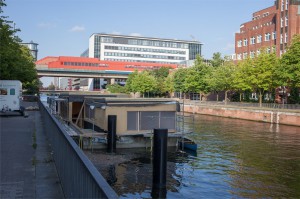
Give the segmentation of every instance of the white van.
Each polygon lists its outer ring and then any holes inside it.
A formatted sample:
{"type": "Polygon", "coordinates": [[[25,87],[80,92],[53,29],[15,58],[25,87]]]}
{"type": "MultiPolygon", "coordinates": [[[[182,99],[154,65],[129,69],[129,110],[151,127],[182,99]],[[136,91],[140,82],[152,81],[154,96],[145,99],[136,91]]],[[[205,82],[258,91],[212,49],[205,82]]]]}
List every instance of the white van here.
{"type": "Polygon", "coordinates": [[[22,83],[18,80],[0,80],[0,110],[1,112],[14,111],[20,111],[22,112],[20,105],[20,100],[22,89],[22,83]]]}

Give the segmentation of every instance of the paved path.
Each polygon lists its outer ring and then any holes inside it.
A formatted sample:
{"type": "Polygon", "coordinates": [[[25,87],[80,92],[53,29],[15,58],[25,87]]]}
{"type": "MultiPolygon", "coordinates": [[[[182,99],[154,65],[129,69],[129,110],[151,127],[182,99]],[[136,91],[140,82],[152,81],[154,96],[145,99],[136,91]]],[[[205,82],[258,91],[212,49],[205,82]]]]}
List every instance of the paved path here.
{"type": "MultiPolygon", "coordinates": [[[[61,186],[51,154],[51,150],[47,141],[47,139],[43,131],[44,126],[41,120],[39,111],[27,111],[29,117],[26,118],[21,116],[0,117],[0,165],[1,174],[0,175],[0,198],[6,199],[17,198],[64,198],[61,186]],[[36,143],[36,148],[34,148],[34,143],[36,143]]],[[[24,103],[24,107],[35,105],[33,102],[24,103]]]]}

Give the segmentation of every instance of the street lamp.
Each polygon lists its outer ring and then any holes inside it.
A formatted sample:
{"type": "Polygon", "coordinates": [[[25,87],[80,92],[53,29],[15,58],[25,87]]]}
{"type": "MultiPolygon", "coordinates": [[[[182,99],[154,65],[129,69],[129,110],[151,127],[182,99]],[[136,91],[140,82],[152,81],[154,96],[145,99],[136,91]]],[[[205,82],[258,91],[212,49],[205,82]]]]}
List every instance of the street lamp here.
{"type": "MultiPolygon", "coordinates": [[[[89,118],[91,121],[90,110],[94,110],[95,106],[94,105],[90,105],[89,108],[90,108],[89,111],[89,118]]],[[[94,119],[93,121],[93,132],[94,130],[94,119]]]]}

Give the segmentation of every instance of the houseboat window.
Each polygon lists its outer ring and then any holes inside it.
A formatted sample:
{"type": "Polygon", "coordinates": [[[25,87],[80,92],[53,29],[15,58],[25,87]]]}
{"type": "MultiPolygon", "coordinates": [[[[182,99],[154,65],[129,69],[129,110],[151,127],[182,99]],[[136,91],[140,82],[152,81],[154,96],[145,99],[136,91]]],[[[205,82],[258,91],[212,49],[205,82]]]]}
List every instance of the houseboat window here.
{"type": "Polygon", "coordinates": [[[136,111],[128,111],[127,114],[127,130],[153,130],[154,128],[158,128],[175,129],[175,124],[176,118],[175,120],[176,113],[173,111],[146,111],[142,112],[136,111]]]}
{"type": "Polygon", "coordinates": [[[173,129],[175,129],[175,112],[173,111],[163,111],[161,112],[160,113],[160,128],[173,129]]]}
{"type": "Polygon", "coordinates": [[[15,90],[16,89],[12,88],[10,90],[10,95],[15,95],[15,90]]]}
{"type": "Polygon", "coordinates": [[[140,112],[140,129],[143,130],[151,130],[155,128],[159,128],[159,112],[157,111],[146,111],[144,112],[140,112]]]}
{"type": "Polygon", "coordinates": [[[127,130],[138,130],[138,112],[136,111],[131,111],[127,112],[127,130]]]}
{"type": "Polygon", "coordinates": [[[0,88],[0,94],[3,95],[7,95],[7,89],[5,88],[0,88]]]}

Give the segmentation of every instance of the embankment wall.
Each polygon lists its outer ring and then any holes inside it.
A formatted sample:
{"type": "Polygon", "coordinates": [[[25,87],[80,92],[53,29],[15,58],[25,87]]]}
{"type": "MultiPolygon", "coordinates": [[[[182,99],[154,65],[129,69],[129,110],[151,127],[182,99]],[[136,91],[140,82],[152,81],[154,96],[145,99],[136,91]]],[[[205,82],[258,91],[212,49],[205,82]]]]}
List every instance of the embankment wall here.
{"type": "Polygon", "coordinates": [[[300,126],[300,113],[298,112],[287,112],[280,110],[273,110],[253,109],[237,107],[221,107],[205,106],[185,105],[184,108],[185,112],[192,113],[217,116],[232,118],[250,120],[255,121],[272,123],[289,125],[300,126]]]}

